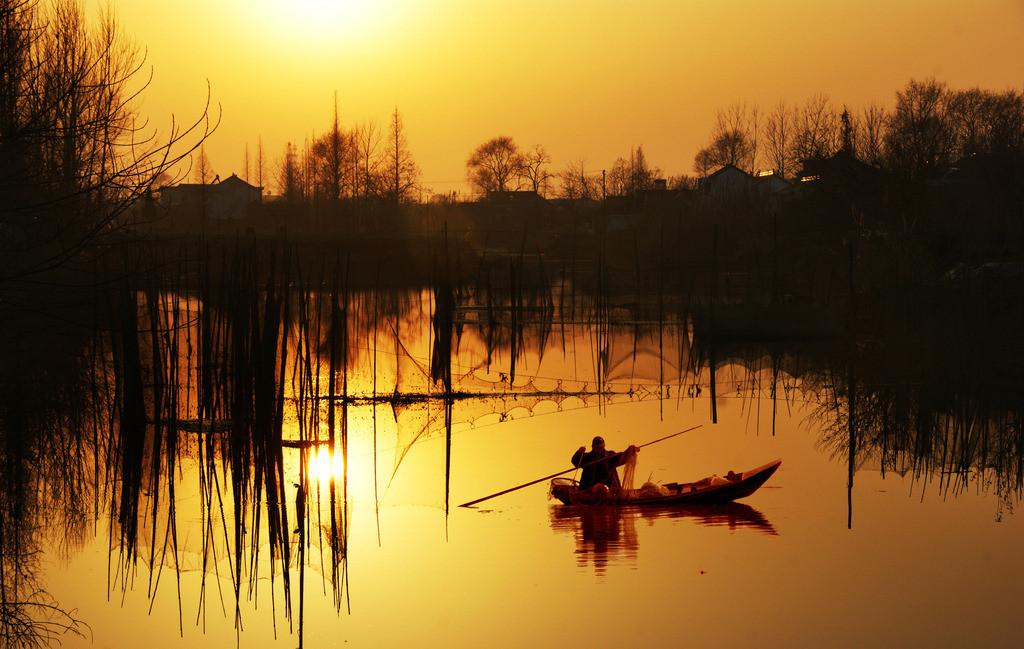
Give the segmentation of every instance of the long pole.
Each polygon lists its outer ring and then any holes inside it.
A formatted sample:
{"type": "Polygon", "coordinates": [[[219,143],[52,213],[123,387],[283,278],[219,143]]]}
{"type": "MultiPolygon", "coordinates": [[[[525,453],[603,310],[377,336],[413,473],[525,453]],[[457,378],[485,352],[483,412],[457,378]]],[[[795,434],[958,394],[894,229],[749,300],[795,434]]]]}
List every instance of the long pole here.
{"type": "MultiPolygon", "coordinates": [[[[574,467],[545,476],[486,496],[478,499],[461,504],[460,507],[469,507],[474,505],[521,489],[575,471],[580,468],[584,468],[608,460],[609,458],[621,456],[628,451],[622,451],[578,467],[574,467]]],[[[697,425],[681,431],[647,442],[636,447],[637,449],[649,446],[678,436],[702,427],[702,425],[697,425]]]]}

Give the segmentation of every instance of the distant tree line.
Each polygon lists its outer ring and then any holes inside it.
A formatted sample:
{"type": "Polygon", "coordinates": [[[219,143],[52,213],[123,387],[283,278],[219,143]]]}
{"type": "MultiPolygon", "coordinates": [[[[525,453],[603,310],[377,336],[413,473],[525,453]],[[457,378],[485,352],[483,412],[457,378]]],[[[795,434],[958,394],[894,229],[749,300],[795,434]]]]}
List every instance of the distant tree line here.
{"type": "Polygon", "coordinates": [[[825,95],[814,95],[802,104],[778,103],[765,115],[757,106],[738,103],[719,111],[708,144],[695,155],[694,169],[701,177],[730,164],[749,172],[767,168],[785,177],[794,177],[806,160],[827,157],[843,151],[858,159],[906,179],[921,180],[935,175],[966,159],[985,157],[997,165],[1018,165],[1024,146],[1024,94],[1017,90],[993,91],[976,88],[955,90],[935,79],[912,81],[896,93],[896,103],[890,110],[873,103],[858,111],[835,106],[825,95]]]}
{"type": "MultiPolygon", "coordinates": [[[[977,88],[955,90],[934,79],[912,80],[897,92],[893,108],[872,103],[857,111],[833,103],[826,95],[814,95],[802,103],[779,102],[766,112],[757,106],[740,102],[718,111],[708,142],[694,158],[695,178],[684,174],[664,177],[666,188],[693,188],[700,179],[729,164],[747,172],[770,171],[788,179],[797,176],[807,160],[827,158],[841,152],[907,180],[925,180],[966,159],[984,160],[1002,175],[1019,168],[1024,146],[1024,94],[1018,90],[993,91],[977,88]]],[[[572,199],[597,199],[609,196],[626,196],[654,188],[664,171],[648,162],[642,146],[633,147],[627,155],[617,158],[608,169],[595,172],[582,160],[569,161],[559,172],[551,169],[552,159],[541,144],[523,150],[510,136],[499,136],[480,144],[466,161],[467,180],[478,195],[515,190],[532,190],[544,196],[572,199]]]]}
{"type": "Polygon", "coordinates": [[[627,156],[617,158],[608,171],[598,176],[587,170],[585,161],[572,161],[560,172],[551,171],[551,157],[543,146],[538,144],[524,150],[509,136],[499,136],[482,143],[471,154],[466,163],[468,181],[475,191],[481,195],[518,190],[532,191],[542,196],[554,196],[559,198],[599,200],[606,196],[623,196],[654,188],[655,182],[662,174],[659,168],[648,163],[642,145],[630,150],[627,156]]]}
{"type": "MultiPolygon", "coordinates": [[[[342,127],[335,99],[333,120],[325,133],[305,140],[301,146],[289,141],[269,177],[265,176],[262,140],[259,144],[254,176],[250,176],[248,148],[246,149],[245,180],[263,187],[266,181],[274,182],[280,195],[288,203],[334,206],[355,201],[382,201],[397,204],[419,201],[420,195],[420,170],[410,150],[404,121],[398,109],[394,109],[383,129],[372,121],[346,128],[342,127]]],[[[208,183],[199,173],[205,165],[196,164],[196,182],[208,183]]]]}
{"type": "MultiPolygon", "coordinates": [[[[896,102],[890,109],[874,103],[857,110],[834,104],[826,95],[815,94],[800,104],[781,101],[765,112],[758,106],[739,102],[718,111],[708,142],[694,157],[694,175],[669,175],[649,161],[642,146],[635,146],[602,171],[589,168],[585,160],[572,160],[555,170],[552,157],[541,143],[522,148],[510,135],[496,136],[478,145],[466,160],[466,179],[477,196],[513,191],[532,191],[541,196],[574,200],[599,200],[611,196],[629,196],[656,188],[660,179],[668,189],[693,189],[702,178],[729,164],[748,172],[769,171],[789,179],[795,178],[808,160],[823,159],[841,152],[907,180],[923,180],[967,158],[983,158],[995,165],[1016,165],[1024,145],[1024,94],[1014,89],[1000,92],[978,89],[954,90],[934,79],[921,81],[913,80],[896,93],[896,102]]],[[[254,177],[249,175],[249,155],[246,149],[246,179],[262,186],[272,181],[287,202],[331,204],[357,200],[379,200],[397,203],[417,202],[424,193],[419,169],[410,150],[401,113],[396,108],[383,129],[372,121],[342,128],[336,109],[328,131],[299,145],[290,141],[267,178],[260,143],[254,177]]],[[[194,167],[198,182],[209,182],[209,166],[201,154],[194,167]]],[[[453,196],[433,196],[434,200],[453,200],[453,196]]]]}

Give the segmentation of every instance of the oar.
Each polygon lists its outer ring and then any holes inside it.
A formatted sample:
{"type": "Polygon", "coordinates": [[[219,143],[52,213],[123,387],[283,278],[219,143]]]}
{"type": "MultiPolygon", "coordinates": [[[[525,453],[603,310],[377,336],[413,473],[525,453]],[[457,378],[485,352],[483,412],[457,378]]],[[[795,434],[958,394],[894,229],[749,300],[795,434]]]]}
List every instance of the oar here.
{"type": "MultiPolygon", "coordinates": [[[[575,471],[580,468],[583,468],[606,461],[611,458],[620,456],[626,453],[628,449],[578,467],[574,467],[509,488],[472,501],[461,504],[460,507],[468,507],[521,489],[575,471]]],[[[701,427],[703,425],[697,425],[681,431],[647,442],[636,447],[637,449],[645,447],[673,438],[701,427]]]]}

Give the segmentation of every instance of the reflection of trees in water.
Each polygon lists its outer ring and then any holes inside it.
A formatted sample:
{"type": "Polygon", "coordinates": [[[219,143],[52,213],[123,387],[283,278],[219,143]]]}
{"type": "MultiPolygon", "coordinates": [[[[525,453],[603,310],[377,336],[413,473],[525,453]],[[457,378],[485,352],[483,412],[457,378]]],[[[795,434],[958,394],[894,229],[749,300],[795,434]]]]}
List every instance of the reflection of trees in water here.
{"type": "Polygon", "coordinates": [[[93,423],[89,394],[98,381],[91,358],[83,352],[92,342],[89,331],[54,329],[53,322],[76,314],[68,310],[43,311],[41,318],[12,313],[4,320],[0,348],[4,361],[0,379],[0,493],[0,644],[6,647],[45,646],[68,633],[81,635],[86,629],[73,612],[62,609],[37,578],[45,537],[60,552],[69,554],[77,551],[94,530],[93,511],[104,493],[91,470],[104,448],[93,423]]]}
{"type": "Polygon", "coordinates": [[[920,326],[878,336],[887,343],[865,343],[832,363],[832,370],[818,372],[809,382],[820,396],[815,416],[823,431],[821,444],[835,456],[851,460],[853,468],[868,467],[909,476],[916,482],[936,481],[942,496],[956,496],[970,487],[997,494],[1000,500],[999,516],[1019,498],[1024,484],[1024,434],[1020,386],[1024,384],[1024,368],[1015,323],[1020,321],[1020,306],[1005,308],[1006,304],[978,303],[972,295],[958,295],[946,306],[956,315],[920,326]]]}
{"type": "MultiPolygon", "coordinates": [[[[957,495],[972,486],[998,494],[1002,504],[1009,505],[1020,496],[1024,477],[1021,465],[1024,439],[1020,409],[1014,404],[996,404],[980,385],[958,385],[939,388],[933,384],[901,383],[877,385],[858,381],[854,430],[855,466],[876,468],[884,474],[888,472],[911,476],[912,480],[926,482],[937,479],[942,496],[957,495]]],[[[850,446],[849,384],[841,380],[830,386],[830,394],[818,407],[817,416],[823,430],[821,444],[835,456],[848,459],[850,446]]]]}
{"type": "MultiPolygon", "coordinates": [[[[808,328],[806,308],[797,309],[798,326],[788,324],[785,307],[719,308],[710,320],[701,306],[707,293],[668,291],[656,272],[626,290],[610,281],[600,256],[591,267],[552,269],[540,258],[482,260],[470,272],[445,250],[436,251],[430,277],[413,284],[382,273],[369,280],[341,254],[303,251],[294,246],[254,244],[252,248],[211,247],[169,256],[159,249],[115,262],[141,272],[112,272],[57,321],[85,324],[40,327],[36,316],[5,324],[7,352],[0,411],[4,585],[20,580],[13,567],[37,551],[43,531],[63,540],[69,553],[99,531],[98,520],[109,519],[114,587],[129,589],[140,566],[151,596],[161,583],[180,590],[180,572],[194,569],[233,586],[236,624],[259,579],[269,577],[276,612],[301,629],[304,602],[296,597],[312,563],[339,608],[347,604],[348,448],[353,407],[389,405],[397,428],[392,478],[412,444],[429,436],[443,435],[448,456],[453,427],[480,427],[522,416],[629,401],[740,398],[752,409],[771,407],[772,416],[801,399],[816,399],[820,418],[828,421],[824,445],[842,455],[848,349],[824,318],[808,328]],[[343,457],[343,473],[324,482],[309,475],[309,460],[325,445],[343,457]],[[198,494],[200,509],[198,544],[179,525],[177,507],[180,493],[198,494]],[[757,337],[757,321],[771,318],[771,336],[757,337]],[[560,369],[549,374],[544,359],[562,359],[560,369]],[[709,391],[713,364],[717,391],[709,391]]],[[[985,470],[1000,494],[1019,493],[1020,426],[1012,390],[999,401],[981,384],[962,383],[951,369],[972,358],[977,368],[1002,368],[991,340],[988,353],[939,354],[938,347],[908,350],[898,364],[881,351],[857,357],[856,463],[878,456],[883,470],[908,470],[920,475],[939,470],[943,489],[956,494],[973,471],[985,470]]],[[[631,538],[621,517],[587,521],[587,537],[612,553],[631,538]]],[[[205,612],[209,585],[205,579],[196,597],[205,612]]],[[[967,328],[956,340],[970,340],[977,333],[967,328]]],[[[453,467],[446,461],[445,492],[453,467]]]]}
{"type": "MultiPolygon", "coordinates": [[[[338,608],[346,602],[347,473],[322,483],[308,476],[309,458],[324,444],[340,455],[346,472],[351,405],[389,402],[398,417],[403,410],[426,409],[398,434],[395,471],[407,447],[433,430],[442,430],[449,449],[457,402],[463,423],[494,413],[499,420],[546,403],[577,399],[584,407],[616,399],[660,398],[662,391],[636,384],[623,368],[630,357],[635,370],[640,328],[635,322],[631,354],[614,353],[613,319],[629,311],[583,294],[559,302],[544,272],[527,270],[523,259],[488,267],[477,284],[453,283],[447,252],[428,286],[377,292],[355,287],[347,259],[339,255],[304,256],[287,246],[254,249],[194,249],[167,255],[158,250],[130,249],[54,323],[51,340],[42,333],[23,336],[40,324],[30,316],[22,323],[5,322],[5,344],[11,347],[3,391],[3,557],[5,593],[24,583],[12,566],[26,566],[47,531],[74,551],[106,517],[111,549],[111,585],[125,590],[137,583],[140,566],[150,594],[173,580],[184,625],[180,574],[191,567],[232,583],[238,624],[242,602],[254,595],[258,578],[268,575],[285,620],[292,624],[294,580],[304,581],[307,558],[321,559],[338,608]],[[579,351],[590,361],[581,378],[532,376],[515,369],[515,360],[550,349],[557,336],[563,349],[595,326],[601,322],[597,342],[579,351]],[[177,517],[180,490],[200,499],[199,543],[190,542],[177,517]],[[466,364],[458,362],[460,344],[484,350],[466,364]]],[[[197,595],[200,613],[205,611],[209,583],[204,579],[197,595]]],[[[299,598],[296,618],[301,629],[304,602],[299,598]]]]}

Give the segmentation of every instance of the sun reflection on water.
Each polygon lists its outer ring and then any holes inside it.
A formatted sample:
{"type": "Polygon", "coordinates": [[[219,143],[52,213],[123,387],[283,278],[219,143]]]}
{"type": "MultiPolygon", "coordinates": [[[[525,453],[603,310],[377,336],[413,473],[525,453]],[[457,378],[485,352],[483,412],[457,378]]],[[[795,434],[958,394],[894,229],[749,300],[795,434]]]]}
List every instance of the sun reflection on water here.
{"type": "Polygon", "coordinates": [[[326,484],[332,480],[339,481],[343,479],[345,467],[344,458],[340,452],[336,452],[325,446],[321,446],[309,456],[307,468],[310,480],[326,484]]]}

